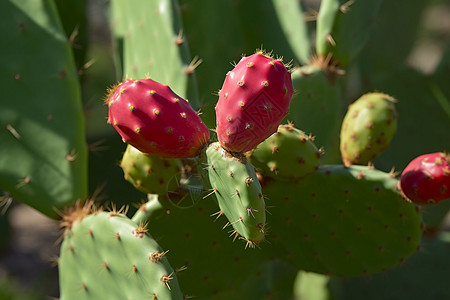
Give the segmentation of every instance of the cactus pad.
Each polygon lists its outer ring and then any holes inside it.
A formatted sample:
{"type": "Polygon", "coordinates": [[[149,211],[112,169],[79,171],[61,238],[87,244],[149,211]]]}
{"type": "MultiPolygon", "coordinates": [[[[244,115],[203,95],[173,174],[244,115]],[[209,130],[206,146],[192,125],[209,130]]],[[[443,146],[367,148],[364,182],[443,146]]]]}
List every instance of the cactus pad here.
{"type": "Polygon", "coordinates": [[[403,261],[417,250],[421,234],[420,216],[414,205],[404,200],[395,189],[397,180],[384,172],[360,166],[345,167],[339,165],[321,166],[318,171],[306,177],[295,184],[286,182],[269,182],[264,188],[265,195],[274,202],[269,219],[271,226],[270,242],[277,248],[286,250],[280,254],[301,269],[318,273],[342,276],[355,276],[382,271],[403,261]]]}
{"type": "Polygon", "coordinates": [[[236,236],[241,235],[246,239],[250,246],[254,243],[258,243],[264,239],[266,220],[264,199],[259,181],[256,175],[254,166],[249,163],[244,156],[238,157],[234,157],[225,150],[217,142],[211,144],[206,151],[209,179],[211,186],[216,197],[221,210],[219,214],[224,214],[232,225],[236,232],[236,236]]]}
{"type": "Polygon", "coordinates": [[[176,277],[175,271],[169,264],[165,255],[168,251],[163,251],[147,231],[146,226],[136,224],[125,216],[116,212],[98,212],[85,216],[81,213],[77,212],[66,218],[66,225],[70,224],[69,228],[66,228],[65,237],[61,247],[61,256],[59,262],[61,300],[79,299],[153,299],[183,299],[176,277]],[[70,217],[72,222],[67,222],[70,217]]]}

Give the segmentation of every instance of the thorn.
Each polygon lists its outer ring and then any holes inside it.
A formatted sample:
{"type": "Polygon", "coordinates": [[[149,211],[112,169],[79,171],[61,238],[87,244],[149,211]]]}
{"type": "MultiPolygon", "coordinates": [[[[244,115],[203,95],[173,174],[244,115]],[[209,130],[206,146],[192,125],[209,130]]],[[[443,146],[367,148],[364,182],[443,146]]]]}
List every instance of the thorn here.
{"type": "Polygon", "coordinates": [[[202,59],[199,59],[198,56],[195,56],[192,60],[188,66],[185,71],[186,75],[190,76],[198,66],[202,63],[202,59]]]}
{"type": "Polygon", "coordinates": [[[211,217],[216,216],[215,221],[223,215],[223,211],[219,211],[210,215],[211,217]]]}
{"type": "Polygon", "coordinates": [[[179,31],[179,32],[175,40],[175,44],[178,46],[181,46],[184,42],[183,33],[183,31],[182,27],[179,31]]]}
{"type": "Polygon", "coordinates": [[[231,232],[230,230],[230,234],[229,237],[233,237],[233,242],[235,241],[238,236],[239,238],[239,234],[236,230],[232,230],[231,232]]]}
{"type": "Polygon", "coordinates": [[[164,283],[169,290],[171,290],[170,286],[169,284],[172,279],[173,279],[172,274],[173,276],[173,271],[171,274],[167,275],[163,275],[160,280],[160,281],[164,283]]]}
{"type": "Polygon", "coordinates": [[[6,128],[16,139],[20,140],[21,138],[20,134],[16,131],[16,130],[11,124],[7,124],[6,127],[6,128]]]}
{"type": "Polygon", "coordinates": [[[76,159],[78,154],[77,154],[75,149],[71,149],[73,150],[68,154],[65,157],[65,158],[68,162],[72,162],[76,160],[74,159],[76,159]]]}
{"type": "Polygon", "coordinates": [[[334,39],[330,33],[328,33],[325,38],[329,44],[331,44],[334,48],[336,45],[336,43],[334,39]]]}
{"type": "Polygon", "coordinates": [[[349,11],[349,7],[354,3],[354,0],[350,0],[340,6],[339,9],[341,12],[345,14],[346,13],[349,11]]]}
{"type": "Polygon", "coordinates": [[[202,199],[206,199],[208,197],[212,195],[216,192],[216,190],[212,190],[212,191],[203,197],[202,199]]]}
{"type": "Polygon", "coordinates": [[[252,217],[253,216],[254,219],[255,217],[254,215],[253,212],[257,212],[259,211],[249,206],[248,208],[247,206],[247,213],[249,217],[251,213],[252,217]]]}
{"type": "Polygon", "coordinates": [[[150,256],[149,259],[150,260],[154,263],[156,263],[160,261],[161,261],[162,257],[170,251],[168,250],[167,250],[163,252],[154,251],[150,256]]]}
{"type": "Polygon", "coordinates": [[[69,45],[72,47],[74,44],[74,42],[79,33],[79,27],[80,26],[76,25],[70,36],[68,40],[69,45]]]}

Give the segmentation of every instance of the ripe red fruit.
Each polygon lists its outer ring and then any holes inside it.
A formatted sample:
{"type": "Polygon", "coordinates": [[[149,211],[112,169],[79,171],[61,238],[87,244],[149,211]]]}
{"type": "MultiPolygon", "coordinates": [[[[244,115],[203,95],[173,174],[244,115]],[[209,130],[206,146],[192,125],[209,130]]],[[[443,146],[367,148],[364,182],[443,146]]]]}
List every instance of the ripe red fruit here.
{"type": "Polygon", "coordinates": [[[143,79],[133,80],[129,79],[111,90],[106,100],[109,107],[109,121],[121,136],[124,141],[130,144],[142,152],[161,156],[167,158],[186,158],[196,156],[210,138],[209,130],[187,101],[176,94],[167,85],[163,85],[150,79],[143,79]]]}
{"type": "Polygon", "coordinates": [[[253,149],[277,130],[278,126],[287,113],[293,92],[291,75],[280,60],[266,56],[261,51],[250,56],[242,58],[232,71],[228,72],[219,94],[219,98],[216,108],[216,119],[218,139],[223,148],[229,151],[242,153],[253,149]]]}
{"type": "Polygon", "coordinates": [[[450,155],[442,152],[438,152],[419,156],[411,161],[402,173],[400,181],[400,186],[404,195],[415,204],[425,205],[438,203],[443,200],[450,198],[450,155]]]}

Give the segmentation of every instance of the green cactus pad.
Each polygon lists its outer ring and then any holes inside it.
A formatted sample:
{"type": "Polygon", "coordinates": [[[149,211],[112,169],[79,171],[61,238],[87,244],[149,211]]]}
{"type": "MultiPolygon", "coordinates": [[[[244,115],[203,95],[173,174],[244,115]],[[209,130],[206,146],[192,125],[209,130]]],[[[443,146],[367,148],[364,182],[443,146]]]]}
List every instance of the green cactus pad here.
{"type": "Polygon", "coordinates": [[[367,93],[350,105],[342,124],[340,138],[340,148],[343,161],[345,165],[359,164],[364,165],[372,161],[387,149],[397,130],[397,114],[394,104],[396,100],[387,94],[379,93],[367,93]]]}
{"type": "Polygon", "coordinates": [[[326,74],[320,67],[312,66],[306,66],[295,69],[292,75],[292,80],[295,92],[291,100],[288,114],[284,120],[293,122],[296,127],[301,129],[308,134],[312,134],[316,137],[315,142],[317,146],[325,148],[324,162],[330,164],[340,162],[339,147],[339,142],[338,138],[341,119],[342,104],[341,103],[341,90],[339,85],[335,82],[330,82],[326,74]]]}
{"type": "Polygon", "coordinates": [[[178,184],[178,180],[177,175],[181,174],[181,169],[182,165],[180,160],[176,159],[165,159],[155,155],[147,154],[143,153],[130,145],[127,146],[120,164],[124,173],[124,178],[132,184],[136,188],[144,193],[164,195],[169,191],[177,190],[178,184]]]}
{"type": "Polygon", "coordinates": [[[201,61],[191,59],[189,49],[183,29],[177,0],[137,1],[116,0],[112,2],[112,27],[118,44],[123,50],[123,78],[142,78],[149,75],[155,81],[170,85],[175,92],[182,97],[189,100],[191,105],[197,109],[199,104],[197,84],[194,70],[201,61]]]}
{"type": "Polygon", "coordinates": [[[312,272],[342,276],[353,276],[379,272],[402,262],[417,250],[421,234],[420,216],[414,205],[404,200],[396,190],[397,180],[387,173],[361,166],[346,167],[339,165],[321,166],[318,171],[293,184],[289,182],[268,182],[264,189],[265,195],[273,201],[269,220],[271,227],[270,242],[278,249],[283,249],[280,254],[299,268],[312,272]]]}
{"type": "Polygon", "coordinates": [[[209,179],[214,193],[217,199],[221,212],[226,216],[238,235],[242,236],[251,244],[258,243],[264,239],[266,220],[264,199],[259,181],[256,175],[254,166],[249,163],[244,156],[238,157],[233,156],[222,148],[218,142],[210,144],[206,151],[209,179]]]}
{"type": "Polygon", "coordinates": [[[346,65],[354,59],[369,39],[375,23],[374,20],[377,16],[383,0],[366,1],[338,0],[322,0],[320,6],[317,22],[316,46],[318,55],[324,57],[332,54],[333,60],[338,61],[340,66],[346,65]]]}
{"type": "Polygon", "coordinates": [[[308,30],[307,21],[305,20],[304,13],[301,3],[297,1],[283,0],[272,0],[272,3],[285,36],[297,58],[300,63],[305,64],[311,59],[311,45],[308,30]]]}
{"type": "Polygon", "coordinates": [[[450,236],[448,232],[444,232],[435,238],[431,239],[427,238],[423,239],[421,246],[422,250],[410,258],[407,263],[400,265],[386,271],[387,272],[365,277],[345,278],[340,279],[336,278],[330,278],[329,287],[339,287],[339,289],[330,289],[330,299],[342,300],[355,299],[364,299],[371,300],[384,299],[388,300],[403,299],[415,300],[430,299],[450,299],[450,289],[448,289],[448,274],[450,271],[450,261],[448,257],[450,246],[450,236]]]}
{"type": "Polygon", "coordinates": [[[225,217],[217,214],[217,204],[213,197],[207,197],[196,202],[194,206],[182,209],[163,198],[153,199],[140,210],[136,219],[142,220],[145,207],[149,216],[149,226],[153,235],[164,249],[170,249],[169,254],[178,253],[170,257],[171,264],[178,267],[184,265],[187,269],[177,274],[182,291],[187,295],[197,299],[292,299],[292,292],[291,288],[296,274],[296,269],[276,256],[270,243],[262,243],[259,248],[250,248],[244,249],[243,242],[235,241],[229,235],[230,228],[222,228],[227,221],[225,217]]]}
{"type": "Polygon", "coordinates": [[[166,253],[148,233],[146,226],[138,225],[123,215],[116,212],[97,212],[75,220],[66,231],[64,240],[61,246],[61,255],[59,262],[61,300],[82,299],[153,299],[183,299],[183,295],[180,291],[175,271],[169,264],[166,253]]]}
{"type": "Polygon", "coordinates": [[[280,125],[277,132],[264,141],[255,149],[249,153],[248,158],[251,163],[262,171],[264,175],[277,179],[296,180],[308,175],[316,171],[320,163],[321,151],[318,150],[313,141],[313,138],[296,128],[291,124],[287,125],[280,125]]]}
{"type": "Polygon", "coordinates": [[[76,201],[87,197],[87,148],[85,138],[80,88],[70,46],[61,26],[55,5],[52,1],[27,0],[29,1],[2,1],[0,9],[4,14],[0,22],[0,29],[2,33],[2,55],[0,55],[0,70],[2,98],[0,104],[0,189],[5,189],[16,199],[29,205],[50,217],[57,218],[57,210],[76,201]]]}

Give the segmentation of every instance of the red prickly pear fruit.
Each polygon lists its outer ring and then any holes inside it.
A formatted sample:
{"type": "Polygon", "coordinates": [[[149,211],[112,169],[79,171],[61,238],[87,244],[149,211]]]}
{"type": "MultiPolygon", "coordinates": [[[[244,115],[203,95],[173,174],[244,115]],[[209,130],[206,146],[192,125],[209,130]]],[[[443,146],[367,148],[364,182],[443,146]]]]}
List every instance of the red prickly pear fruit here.
{"type": "Polygon", "coordinates": [[[264,140],[277,131],[279,125],[288,112],[289,106],[293,91],[291,75],[281,60],[269,57],[260,51],[250,56],[242,58],[232,71],[228,72],[221,89],[216,107],[216,130],[219,141],[223,148],[229,151],[243,153],[253,149],[264,140]]]}
{"type": "Polygon", "coordinates": [[[196,156],[209,140],[209,130],[187,101],[176,94],[167,85],[163,85],[150,79],[142,79],[134,80],[130,79],[110,89],[106,102],[109,108],[109,116],[108,120],[120,135],[124,141],[133,146],[142,152],[156,155],[166,158],[187,158],[196,156]]]}
{"type": "Polygon", "coordinates": [[[450,154],[440,152],[422,155],[412,160],[404,170],[402,173],[400,181],[400,186],[403,194],[413,203],[421,205],[436,204],[446,199],[450,199],[450,154]]]}

